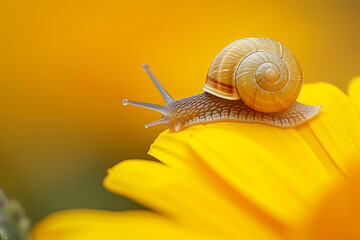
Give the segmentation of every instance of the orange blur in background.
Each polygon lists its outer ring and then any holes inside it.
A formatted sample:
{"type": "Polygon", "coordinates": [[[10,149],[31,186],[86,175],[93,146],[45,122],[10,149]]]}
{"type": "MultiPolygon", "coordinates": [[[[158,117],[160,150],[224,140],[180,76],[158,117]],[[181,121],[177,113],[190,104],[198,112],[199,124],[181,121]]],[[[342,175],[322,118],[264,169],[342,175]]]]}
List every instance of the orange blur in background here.
{"type": "Polygon", "coordinates": [[[260,0],[254,1],[225,0],[221,1],[126,1],[104,0],[92,1],[0,0],[0,185],[9,195],[20,199],[34,222],[55,210],[85,207],[119,210],[140,207],[130,201],[107,192],[101,185],[107,169],[119,161],[129,158],[147,158],[146,153],[151,143],[165,127],[159,126],[144,130],[144,124],[159,119],[161,114],[133,107],[124,107],[121,103],[123,98],[154,103],[162,103],[160,95],[140,66],[147,62],[154,73],[173,97],[177,99],[200,93],[209,67],[216,54],[225,46],[236,39],[253,36],[263,36],[279,41],[292,50],[302,66],[305,83],[321,81],[331,82],[344,90],[350,78],[360,73],[360,3],[356,1],[315,1],[311,0],[299,1],[260,0]]]}

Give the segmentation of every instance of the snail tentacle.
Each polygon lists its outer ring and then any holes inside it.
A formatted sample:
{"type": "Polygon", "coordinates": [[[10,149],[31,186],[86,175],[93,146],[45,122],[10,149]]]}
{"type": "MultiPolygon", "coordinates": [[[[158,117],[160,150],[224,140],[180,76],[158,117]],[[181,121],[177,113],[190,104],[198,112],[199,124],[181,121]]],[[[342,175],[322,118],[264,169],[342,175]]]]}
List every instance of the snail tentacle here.
{"type": "Polygon", "coordinates": [[[123,100],[123,105],[131,105],[138,106],[144,108],[150,109],[161,113],[165,115],[168,115],[170,110],[167,106],[154,104],[147,103],[141,102],[133,101],[126,99],[123,100]]]}
{"type": "Polygon", "coordinates": [[[150,70],[148,64],[143,64],[142,67],[147,73],[155,85],[162,96],[166,104],[168,104],[174,100],[168,93],[165,89],[160,83],[154,75],[150,70]]]}
{"type": "Polygon", "coordinates": [[[161,105],[148,103],[133,101],[126,99],[123,100],[123,105],[131,105],[140,107],[145,108],[159,112],[163,114],[163,116],[161,119],[151,123],[147,124],[145,124],[145,128],[149,128],[149,127],[165,123],[166,125],[169,121],[167,116],[169,116],[171,111],[170,107],[169,107],[175,100],[169,95],[165,89],[150,70],[148,64],[143,64],[142,67],[147,73],[155,85],[162,96],[166,104],[167,105],[161,105]]]}
{"type": "Polygon", "coordinates": [[[168,123],[168,120],[166,116],[163,116],[161,119],[148,124],[145,124],[145,128],[149,128],[149,127],[161,124],[165,123],[164,124],[168,123]]]}

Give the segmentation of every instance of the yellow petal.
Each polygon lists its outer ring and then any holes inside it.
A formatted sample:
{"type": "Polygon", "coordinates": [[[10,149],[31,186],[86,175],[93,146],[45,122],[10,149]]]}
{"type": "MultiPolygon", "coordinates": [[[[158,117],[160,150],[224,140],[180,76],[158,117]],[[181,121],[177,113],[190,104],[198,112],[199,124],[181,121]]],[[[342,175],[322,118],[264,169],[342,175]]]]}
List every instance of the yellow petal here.
{"type": "Polygon", "coordinates": [[[34,227],[30,240],[105,240],[137,240],[149,239],[149,235],[153,239],[177,239],[181,240],[186,239],[205,239],[197,235],[183,229],[173,222],[157,214],[146,211],[135,211],[113,212],[97,210],[70,210],[57,213],[49,216],[34,227]]]}
{"type": "Polygon", "coordinates": [[[360,76],[358,76],[351,79],[348,90],[348,93],[350,97],[355,103],[358,106],[360,106],[360,76]]]}
{"type": "Polygon", "coordinates": [[[318,156],[324,156],[319,159],[324,160],[325,156],[321,151],[325,151],[328,156],[328,161],[325,165],[329,166],[331,164],[341,172],[346,174],[350,171],[352,166],[359,160],[357,158],[360,154],[360,110],[343,92],[331,84],[323,83],[317,83],[315,84],[309,84],[305,85],[299,99],[300,102],[313,105],[321,105],[322,107],[319,115],[304,125],[298,128],[299,131],[318,156]]]}
{"type": "Polygon", "coordinates": [[[309,207],[313,204],[321,190],[329,184],[329,176],[316,156],[304,141],[294,129],[282,129],[265,126],[259,126],[251,125],[239,127],[234,124],[222,126],[207,129],[193,136],[190,144],[196,155],[220,177],[225,184],[230,184],[242,195],[247,198],[265,212],[279,221],[287,225],[293,225],[305,216],[309,207]]]}
{"type": "MultiPolygon", "coordinates": [[[[237,192],[247,203],[242,207],[251,214],[256,213],[257,217],[267,224],[273,226],[269,221],[276,222],[279,229],[284,224],[292,224],[302,218],[306,212],[307,207],[312,204],[316,196],[329,181],[329,177],[325,169],[312,150],[298,133],[293,129],[282,129],[258,124],[234,123],[225,122],[192,127],[188,134],[186,130],[182,131],[180,141],[177,133],[166,132],[161,135],[152,146],[150,154],[167,164],[183,160],[192,171],[192,175],[197,175],[204,181],[209,183],[209,188],[235,188],[237,192]],[[179,154],[178,149],[183,149],[179,154]],[[172,156],[171,161],[168,156],[172,156]]],[[[239,196],[233,197],[232,201],[238,201],[239,196]]]]}
{"type": "Polygon", "coordinates": [[[142,160],[128,160],[117,165],[108,171],[109,173],[104,182],[105,187],[112,191],[129,197],[175,220],[179,223],[195,231],[206,235],[217,236],[221,239],[232,239],[236,238],[247,239],[278,239],[278,235],[271,229],[267,229],[246,213],[233,202],[229,202],[228,197],[213,187],[211,182],[205,182],[195,174],[165,166],[161,163],[142,160]]]}
{"type": "Polygon", "coordinates": [[[352,240],[356,240],[360,239],[360,210],[359,206],[360,198],[360,170],[358,167],[357,170],[350,178],[350,180],[338,185],[324,197],[322,201],[313,211],[313,213],[310,218],[305,221],[300,227],[290,232],[291,239],[302,240],[300,239],[315,240],[336,240],[341,239],[352,240]]]}

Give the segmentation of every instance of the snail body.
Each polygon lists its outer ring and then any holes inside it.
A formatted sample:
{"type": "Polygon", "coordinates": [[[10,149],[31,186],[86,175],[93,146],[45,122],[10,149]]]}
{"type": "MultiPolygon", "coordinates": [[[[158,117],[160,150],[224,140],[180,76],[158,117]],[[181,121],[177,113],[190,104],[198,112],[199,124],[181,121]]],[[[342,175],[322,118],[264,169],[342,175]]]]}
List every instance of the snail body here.
{"type": "Polygon", "coordinates": [[[237,40],[225,47],[215,58],[210,67],[205,84],[203,93],[178,100],[173,100],[151,72],[146,64],[143,66],[155,84],[166,102],[166,106],[123,100],[124,105],[134,105],[151,109],[163,113],[163,118],[144,127],[148,127],[163,123],[172,131],[178,131],[189,126],[203,123],[221,121],[233,121],[262,123],[280,127],[291,127],[299,125],[316,116],[319,112],[321,107],[302,104],[296,101],[301,89],[303,79],[300,65],[293,54],[288,49],[278,42],[267,38],[254,37],[237,40]]]}

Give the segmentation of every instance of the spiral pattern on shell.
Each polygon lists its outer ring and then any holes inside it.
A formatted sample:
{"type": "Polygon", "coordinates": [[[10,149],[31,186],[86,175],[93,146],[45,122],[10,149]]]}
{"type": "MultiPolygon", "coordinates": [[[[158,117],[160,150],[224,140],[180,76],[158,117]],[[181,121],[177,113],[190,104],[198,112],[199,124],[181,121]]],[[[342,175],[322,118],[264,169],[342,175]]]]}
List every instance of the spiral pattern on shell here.
{"type": "Polygon", "coordinates": [[[297,60],[290,50],[285,47],[280,43],[271,39],[259,37],[239,39],[225,47],[215,58],[209,70],[204,88],[205,91],[223,98],[233,100],[240,99],[253,109],[262,112],[278,112],[288,108],[295,102],[300,92],[302,84],[302,73],[301,68],[297,60]]]}

